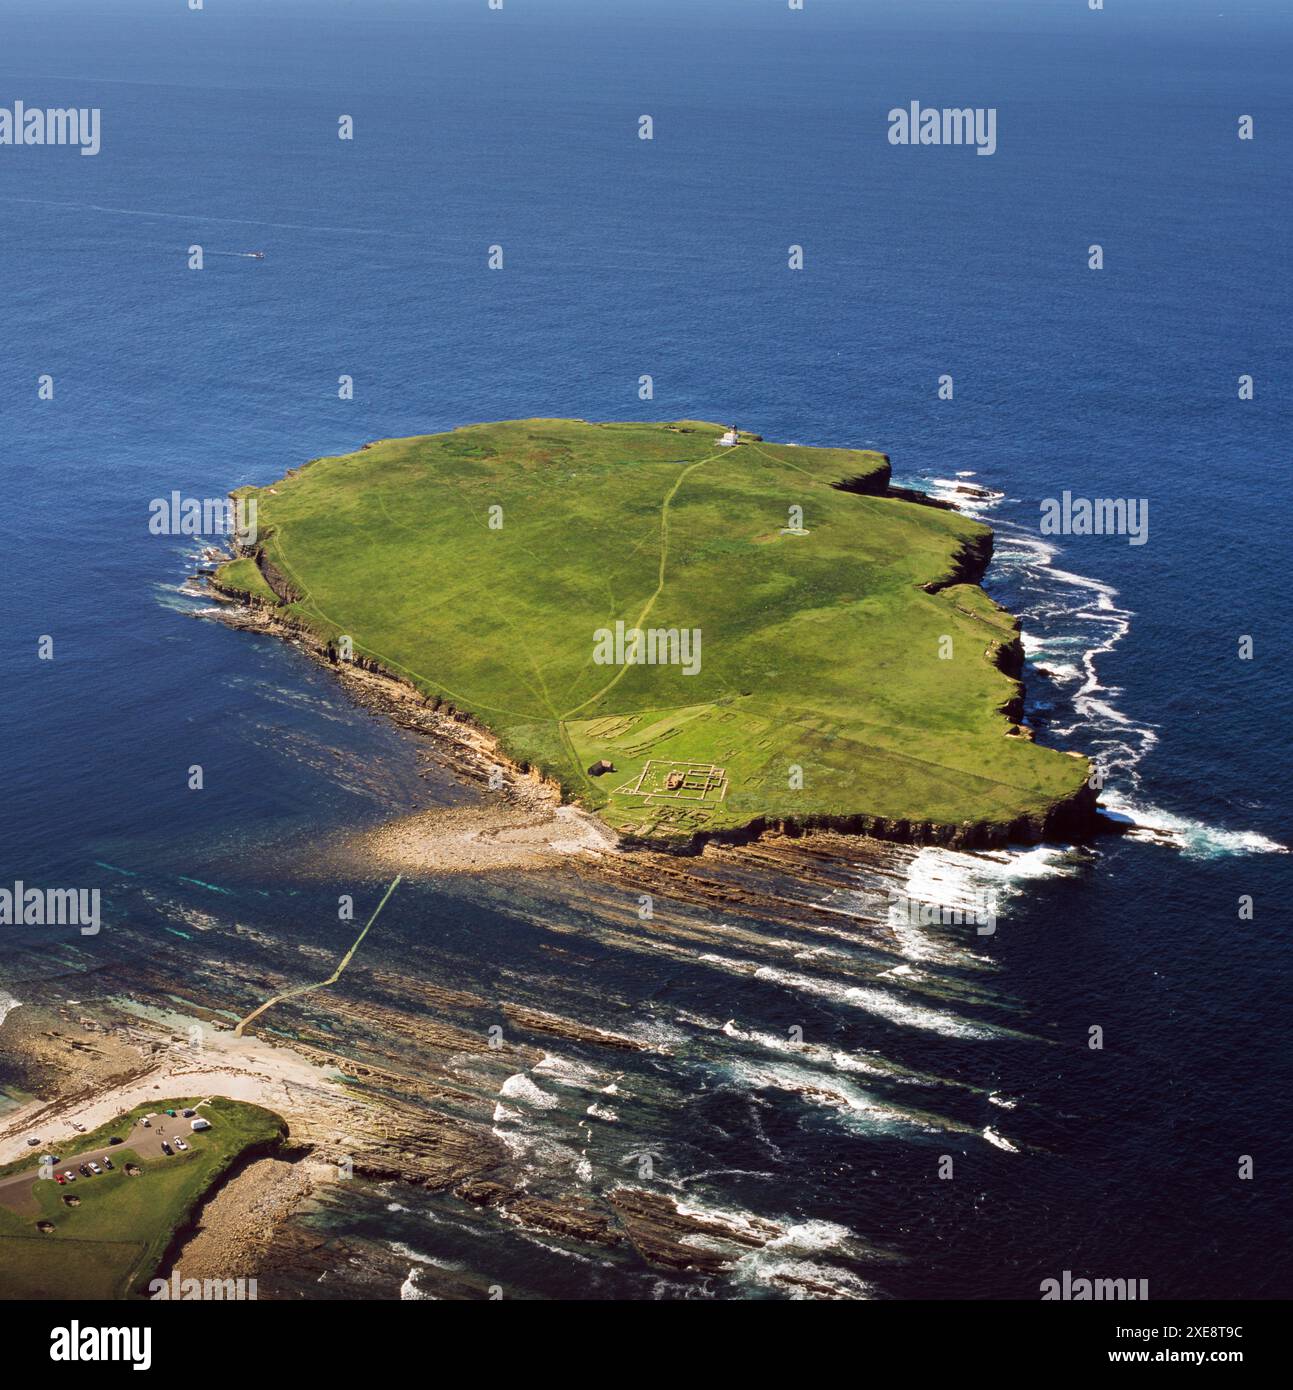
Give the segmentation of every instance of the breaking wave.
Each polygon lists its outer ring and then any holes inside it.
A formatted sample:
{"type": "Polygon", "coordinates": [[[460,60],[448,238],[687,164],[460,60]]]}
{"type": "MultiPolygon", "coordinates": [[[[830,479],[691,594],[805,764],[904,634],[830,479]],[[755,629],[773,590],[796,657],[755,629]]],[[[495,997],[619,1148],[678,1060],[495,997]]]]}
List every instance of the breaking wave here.
{"type": "Polygon", "coordinates": [[[753,973],[756,978],[772,981],[793,990],[852,1005],[896,1024],[918,1028],[945,1036],[972,1039],[990,1039],[1006,1035],[1006,1031],[987,1024],[972,1021],[922,1005],[910,1002],[884,990],[819,979],[763,965],[753,973]]]}
{"type": "Polygon", "coordinates": [[[507,1079],[500,1089],[499,1094],[508,1098],[539,1109],[551,1109],[560,1104],[556,1098],[539,1087],[523,1073],[517,1073],[507,1079]]]}
{"type": "Polygon", "coordinates": [[[1116,791],[1104,795],[1103,805],[1113,818],[1126,820],[1134,828],[1128,831],[1129,838],[1171,843],[1187,857],[1209,859],[1225,856],[1265,853],[1288,853],[1288,847],[1259,832],[1224,829],[1140,803],[1138,799],[1120,796],[1116,791]]]}
{"type": "MultiPolygon", "coordinates": [[[[1130,630],[1135,611],[1125,606],[1115,585],[1058,566],[1062,548],[1016,522],[993,516],[994,555],[986,586],[1005,590],[1005,604],[1022,619],[1024,652],[1034,671],[1052,681],[1058,696],[1049,706],[1033,701],[1032,710],[1049,714],[1047,740],[1085,752],[1106,779],[1101,803],[1145,832],[1134,836],[1174,847],[1192,857],[1206,858],[1286,851],[1286,847],[1258,832],[1217,827],[1159,808],[1143,792],[1140,765],[1158,741],[1158,725],[1127,713],[1119,703],[1125,691],[1101,678],[1100,659],[1114,651],[1130,630]]],[[[1015,498],[964,480],[974,475],[968,472],[953,478],[910,479],[907,484],[953,506],[978,520],[1015,498]]]]}
{"type": "Polygon", "coordinates": [[[21,1007],[21,1001],[4,991],[0,989],[0,1025],[2,1025],[9,1014],[14,1010],[21,1007]]]}

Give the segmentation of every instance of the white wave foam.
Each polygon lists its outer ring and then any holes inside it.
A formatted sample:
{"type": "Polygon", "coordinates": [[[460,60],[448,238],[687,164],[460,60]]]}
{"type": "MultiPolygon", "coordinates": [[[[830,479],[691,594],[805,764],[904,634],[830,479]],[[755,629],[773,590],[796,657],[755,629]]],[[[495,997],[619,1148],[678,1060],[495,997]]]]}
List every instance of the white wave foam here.
{"type": "Polygon", "coordinates": [[[1104,805],[1113,818],[1129,822],[1134,828],[1126,832],[1130,838],[1172,844],[1187,858],[1212,859],[1228,856],[1264,853],[1288,853],[1290,848],[1258,832],[1225,829],[1112,794],[1106,797],[1104,805]]]}
{"type": "Polygon", "coordinates": [[[995,1131],[991,1126],[984,1128],[982,1133],[985,1140],[1004,1151],[1018,1153],[1019,1149],[1016,1145],[995,1131]]]}
{"type": "MultiPolygon", "coordinates": [[[[1057,566],[1060,549],[1017,523],[995,521],[994,567],[1021,583],[1027,598],[1012,605],[1022,618],[1024,652],[1031,661],[1042,657],[1053,680],[1077,688],[1071,695],[1075,721],[1051,725],[1052,734],[1077,741],[1095,761],[1106,779],[1101,801],[1107,809],[1134,822],[1133,838],[1171,844],[1190,857],[1204,858],[1288,851],[1288,847],[1257,831],[1219,827],[1149,805],[1141,793],[1140,764],[1158,742],[1158,725],[1131,716],[1117,705],[1123,690],[1102,682],[1098,662],[1115,649],[1131,629],[1134,611],[1119,602],[1120,592],[1113,584],[1057,566]],[[1057,652],[1064,660],[1050,660],[1057,652]]],[[[938,478],[915,485],[973,515],[977,509],[974,497],[965,498],[964,485],[938,478]]]]}
{"type": "Polygon", "coordinates": [[[734,1083],[751,1091],[776,1090],[797,1096],[805,1103],[835,1112],[846,1127],[870,1135],[900,1131],[927,1133],[974,1133],[970,1127],[953,1119],[924,1109],[918,1110],[888,1102],[862,1089],[846,1078],[814,1071],[785,1062],[756,1062],[743,1060],[726,1063],[724,1070],[734,1083]]]}
{"type": "Polygon", "coordinates": [[[935,499],[953,504],[960,511],[976,516],[995,509],[1005,499],[1006,493],[977,484],[967,483],[962,479],[974,475],[966,474],[953,479],[939,478],[929,480],[925,485],[925,490],[935,499]]]}
{"type": "Polygon", "coordinates": [[[721,1030],[729,1037],[752,1044],[774,1053],[800,1056],[818,1065],[843,1071],[880,1077],[893,1077],[895,1071],[863,1058],[819,1044],[797,1043],[788,1038],[764,1032],[742,1030],[730,1019],[721,1030]]]}
{"type": "Polygon", "coordinates": [[[1002,1030],[904,1000],[883,990],[816,979],[790,971],[764,966],[753,971],[756,978],[773,981],[788,988],[852,1005],[895,1023],[919,1028],[946,1036],[976,1039],[987,1039],[1003,1036],[1002,1030]]]}
{"type": "Polygon", "coordinates": [[[875,1291],[852,1271],[822,1262],[819,1256],[833,1252],[847,1253],[853,1235],[846,1228],[824,1220],[789,1223],[783,1234],[741,1258],[733,1268],[733,1277],[744,1283],[787,1290],[797,1299],[816,1297],[847,1299],[869,1299],[875,1291]]]}
{"type": "Polygon", "coordinates": [[[874,1292],[873,1286],[867,1284],[851,1271],[810,1261],[791,1259],[775,1259],[762,1252],[739,1261],[742,1274],[748,1282],[789,1290],[793,1299],[798,1300],[816,1297],[859,1300],[870,1299],[874,1292]]]}
{"type": "Polygon", "coordinates": [[[10,1013],[22,1006],[22,1002],[4,991],[0,991],[0,1024],[1,1026],[10,1013]]]}
{"type": "MultiPolygon", "coordinates": [[[[1085,694],[1102,689],[1094,665],[1095,657],[1107,653],[1127,634],[1134,612],[1117,604],[1119,590],[1107,582],[1057,567],[1054,562],[1060,553],[1059,547],[1040,538],[1015,523],[998,523],[999,530],[993,561],[1027,569],[1030,579],[1059,586],[1063,589],[1077,589],[1092,596],[1083,606],[1074,609],[1071,601],[1046,602],[1051,596],[1041,591],[1021,616],[1028,624],[1030,608],[1051,616],[1099,623],[1102,629],[1095,632],[1086,631],[1082,660],[1086,681],[1085,694]]],[[[1026,653],[1031,656],[1061,643],[1073,645],[1079,635],[1027,632],[1024,641],[1026,653]]],[[[1135,722],[1121,716],[1128,725],[1135,722]]]]}
{"type": "Polygon", "coordinates": [[[703,1170],[699,1172],[682,1177],[677,1180],[677,1186],[682,1187],[695,1182],[702,1182],[715,1177],[730,1176],[747,1176],[774,1181],[778,1180],[776,1173],[770,1171],[755,1169],[718,1168],[703,1170]]]}
{"type": "MultiPolygon", "coordinates": [[[[523,1166],[527,1174],[541,1174],[547,1177],[565,1171],[571,1172],[582,1181],[588,1182],[591,1170],[587,1159],[568,1145],[542,1135],[519,1129],[501,1128],[496,1123],[491,1132],[523,1166]]],[[[522,1116],[514,1115],[515,1120],[520,1120],[522,1116]]]]}
{"type": "Polygon", "coordinates": [[[394,1241],[389,1244],[389,1249],[401,1258],[413,1260],[420,1265],[427,1265],[444,1270],[452,1270],[461,1269],[461,1265],[455,1262],[443,1260],[416,1250],[402,1242],[394,1241]]]}
{"type": "Polygon", "coordinates": [[[399,1295],[400,1301],[436,1301],[435,1296],[419,1288],[417,1282],[419,1272],[418,1267],[414,1265],[400,1287],[399,1295]]]}
{"type": "Polygon", "coordinates": [[[523,1073],[517,1073],[507,1079],[500,1089],[499,1094],[508,1098],[539,1109],[552,1109],[559,1104],[558,1099],[540,1088],[523,1073]]]}
{"type": "Polygon", "coordinates": [[[737,1060],[729,1063],[723,1068],[735,1083],[752,1090],[766,1089],[782,1091],[797,1095],[809,1102],[839,1111],[848,1111],[882,1128],[900,1124],[919,1124],[916,1120],[901,1110],[884,1104],[847,1081],[784,1063],[737,1060]]]}
{"type": "Polygon", "coordinates": [[[601,1079],[602,1074],[593,1067],[574,1059],[545,1053],[541,1060],[531,1069],[534,1073],[543,1075],[557,1084],[562,1084],[578,1088],[589,1086],[601,1079]]]}
{"type": "Polygon", "coordinates": [[[670,1047],[685,1044],[688,1040],[687,1033],[659,1019],[637,1021],[624,1031],[627,1037],[652,1044],[657,1051],[666,1053],[670,1047]]]}
{"type": "Polygon", "coordinates": [[[1003,848],[971,852],[932,847],[921,848],[911,861],[907,870],[906,893],[913,901],[933,903],[971,914],[983,889],[994,889],[999,893],[1010,894],[1019,892],[1027,881],[1043,878],[1073,875],[1079,871],[1079,863],[1073,860],[1068,845],[1042,844],[1023,848],[1003,848]]]}
{"type": "MultiPolygon", "coordinates": [[[[1026,656],[1032,661],[1059,652],[1066,658],[1051,674],[1066,684],[1078,686],[1071,696],[1076,720],[1068,727],[1052,726],[1053,732],[1081,743],[1097,759],[1105,777],[1124,776],[1135,782],[1136,768],[1157,740],[1156,726],[1127,716],[1114,703],[1122,691],[1102,684],[1097,660],[1112,651],[1129,631],[1134,612],[1118,603],[1119,591],[1112,584],[1056,566],[1060,548],[1017,523],[995,520],[994,570],[1024,589],[1024,601],[1015,600],[1011,605],[1020,615],[1023,627],[1022,639],[1026,656]]],[[[985,509],[942,479],[923,484],[931,493],[973,516],[985,509]]]]}
{"type": "Polygon", "coordinates": [[[699,1198],[692,1197],[685,1199],[674,1199],[676,1213],[716,1226],[725,1227],[735,1235],[748,1239],[761,1240],[769,1233],[761,1218],[755,1218],[745,1211],[720,1207],[702,1202],[699,1198]]]}
{"type": "Polygon", "coordinates": [[[910,903],[935,906],[957,915],[966,925],[949,934],[949,928],[935,924],[926,927],[911,922],[902,912],[893,914],[890,924],[903,955],[913,960],[946,959],[959,933],[977,933],[977,922],[1000,929],[1000,922],[986,917],[985,908],[989,906],[998,918],[1006,913],[1010,899],[1023,891],[1027,883],[1049,877],[1071,876],[1080,872],[1081,864],[1066,845],[1045,844],[1017,849],[1006,848],[973,852],[926,846],[916,853],[908,865],[904,894],[910,903]]]}
{"type": "Polygon", "coordinates": [[[1048,612],[1048,617],[1079,625],[1079,633],[1034,637],[1029,656],[1033,658],[1048,651],[1081,646],[1078,662],[1065,663],[1054,673],[1079,686],[1071,698],[1079,722],[1056,732],[1081,735],[1106,777],[1120,773],[1135,779],[1137,767],[1157,741],[1156,725],[1129,717],[1112,702],[1123,692],[1102,682],[1097,659],[1112,652],[1130,630],[1134,612],[1117,604],[1118,590],[1108,583],[1055,567],[1053,546],[1035,549],[1031,563],[1035,576],[1070,589],[1075,588],[1093,596],[1092,600],[1077,608],[1061,606],[1048,612]]]}

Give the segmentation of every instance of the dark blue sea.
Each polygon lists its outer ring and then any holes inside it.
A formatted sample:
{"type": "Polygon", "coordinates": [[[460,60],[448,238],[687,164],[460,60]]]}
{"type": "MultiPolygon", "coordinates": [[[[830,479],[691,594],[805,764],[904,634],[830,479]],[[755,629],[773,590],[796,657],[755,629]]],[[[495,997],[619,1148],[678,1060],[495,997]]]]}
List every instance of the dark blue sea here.
{"type": "Polygon", "coordinates": [[[801,12],[775,0],[510,0],[497,12],[480,0],[208,0],[202,12],[137,0],[2,0],[0,105],[99,107],[102,151],[0,146],[0,426],[5,484],[0,660],[4,729],[0,880],[101,888],[106,922],[101,935],[0,927],[0,1011],[13,1019],[33,994],[128,991],[133,962],[236,975],[255,960],[304,983],[351,944],[330,885],[294,875],[298,849],[451,795],[423,776],[415,739],[353,704],[340,685],[290,646],[209,621],[192,538],[149,534],[148,503],[175,490],[204,499],[378,439],[520,416],[733,421],[772,440],[886,450],[898,481],[959,501],[998,530],[986,588],[1024,621],[1030,721],[1044,740],[1096,756],[1109,773],[1104,802],[1143,828],[1082,853],[1057,844],[990,856],[906,850],[897,871],[922,896],[1002,895],[996,935],[949,931],[880,951],[848,926],[847,905],[877,891],[861,859],[835,934],[783,928],[733,906],[660,903],[663,932],[640,932],[562,874],[405,883],[361,949],[365,967],[537,1007],[658,1044],[623,1061],[554,1041],[543,1065],[503,1079],[493,1122],[536,1192],[612,1193],[651,1150],[656,1191],[731,1222],[772,1221],[783,1234],[723,1276],[701,1278],[577,1249],[401,1183],[341,1183],[300,1218],[341,1253],[328,1280],[285,1293],[346,1296],[502,1287],[507,1297],[782,1297],[806,1278],[849,1297],[1034,1298],[1047,1276],[1145,1278],[1152,1298],[1289,1295],[1289,730],[1293,725],[1288,636],[1293,13],[1258,0],[1086,5],[1055,0],[808,0],[801,12]],[[997,110],[997,152],[889,144],[887,113],[911,103],[997,110]],[[1149,538],[1040,534],[1040,502],[1063,493],[1148,500],[1149,538]],[[404,1270],[395,1288],[365,1278],[367,1264],[404,1270]]]}

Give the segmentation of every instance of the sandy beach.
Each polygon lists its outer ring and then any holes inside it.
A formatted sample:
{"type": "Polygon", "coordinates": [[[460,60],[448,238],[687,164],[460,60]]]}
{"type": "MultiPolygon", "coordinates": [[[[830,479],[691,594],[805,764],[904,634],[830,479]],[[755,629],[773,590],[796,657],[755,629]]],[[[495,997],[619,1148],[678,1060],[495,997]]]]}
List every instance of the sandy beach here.
{"type": "Polygon", "coordinates": [[[0,1163],[8,1163],[33,1151],[28,1138],[40,1138],[43,1143],[68,1142],[77,1124],[90,1131],[149,1099],[190,1095],[219,1095],[258,1104],[282,1114],[290,1123],[331,1104],[347,1103],[332,1070],[314,1064],[287,1047],[274,1046],[257,1037],[240,1037],[207,1029],[200,1048],[172,1048],[150,1064],[142,1060],[135,1074],[101,1088],[91,1083],[53,1099],[35,1099],[8,1113],[0,1123],[0,1163]]]}
{"type": "Polygon", "coordinates": [[[511,869],[546,869],[577,859],[595,861],[617,852],[617,837],[589,813],[538,794],[533,800],[467,808],[439,808],[399,819],[373,830],[347,838],[336,848],[340,859],[354,858],[356,865],[375,865],[388,872],[429,875],[511,869]]]}
{"type": "Polygon", "coordinates": [[[329,660],[324,647],[310,634],[284,624],[272,610],[229,600],[212,582],[211,589],[222,607],[210,616],[234,628],[273,634],[292,643],[333,673],[356,703],[385,715],[404,728],[428,737],[427,752],[463,786],[486,799],[473,805],[441,806],[395,820],[375,829],[342,837],[325,848],[323,859],[331,873],[339,867],[364,868],[418,875],[552,868],[574,860],[599,860],[617,853],[621,838],[594,814],[562,800],[558,785],[509,760],[492,734],[464,716],[452,716],[432,707],[412,686],[387,673],[329,660]]]}

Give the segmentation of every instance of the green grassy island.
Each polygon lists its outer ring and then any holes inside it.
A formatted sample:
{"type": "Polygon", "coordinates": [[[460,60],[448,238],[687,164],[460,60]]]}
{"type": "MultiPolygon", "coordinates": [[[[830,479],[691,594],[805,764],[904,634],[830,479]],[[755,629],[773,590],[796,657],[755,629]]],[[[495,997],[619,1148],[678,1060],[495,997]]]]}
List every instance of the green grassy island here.
{"type": "Polygon", "coordinates": [[[756,832],[770,826],[823,827],[966,845],[1085,832],[1095,817],[1086,761],[1035,744],[1023,729],[1018,622],[977,587],[991,555],[991,530],[954,512],[891,490],[888,457],[875,452],[769,444],[749,433],[720,444],[725,427],[698,421],[638,424],[536,419],[469,426],[439,435],[381,441],[347,456],[318,459],[271,486],[237,493],[256,502],[257,541],[216,573],[216,586],[272,610],[283,624],[408,684],[427,700],[488,729],[511,761],[538,770],[621,833],[659,843],[756,832]]]}

